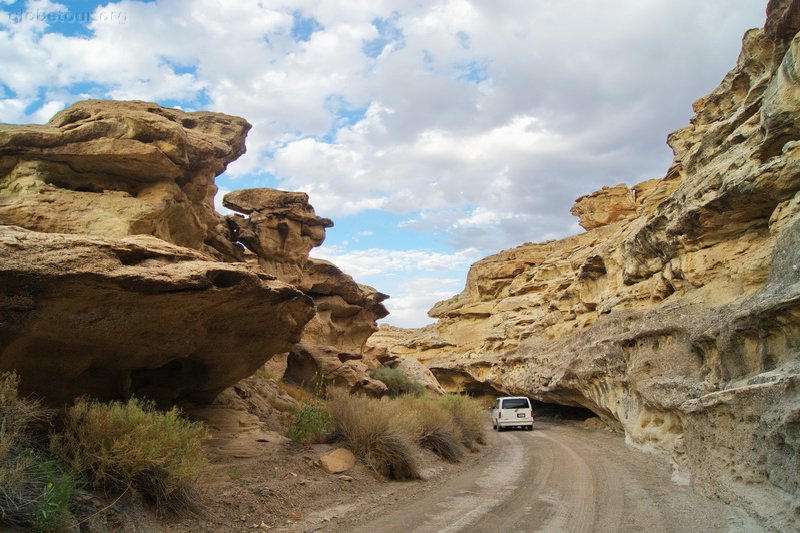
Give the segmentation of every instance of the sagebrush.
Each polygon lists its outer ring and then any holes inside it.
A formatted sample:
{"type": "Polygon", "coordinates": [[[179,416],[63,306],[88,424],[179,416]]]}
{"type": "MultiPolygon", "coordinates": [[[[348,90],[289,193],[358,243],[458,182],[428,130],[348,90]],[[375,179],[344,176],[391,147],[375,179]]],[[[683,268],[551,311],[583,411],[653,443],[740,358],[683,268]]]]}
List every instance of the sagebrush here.
{"type": "Polygon", "coordinates": [[[80,398],[66,413],[63,433],[53,440],[52,449],[57,456],[83,474],[92,487],[110,493],[118,493],[133,489],[153,503],[159,512],[168,511],[184,512],[197,510],[193,486],[198,475],[208,463],[202,444],[207,437],[205,426],[182,417],[176,408],[166,411],[158,411],[153,403],[136,399],[125,402],[102,403],[80,398]]]}
{"type": "Polygon", "coordinates": [[[420,396],[425,393],[425,387],[417,380],[409,376],[400,370],[393,368],[384,367],[378,369],[372,370],[369,375],[374,379],[381,381],[386,385],[388,390],[387,394],[391,397],[396,397],[409,394],[411,395],[420,396]]]}

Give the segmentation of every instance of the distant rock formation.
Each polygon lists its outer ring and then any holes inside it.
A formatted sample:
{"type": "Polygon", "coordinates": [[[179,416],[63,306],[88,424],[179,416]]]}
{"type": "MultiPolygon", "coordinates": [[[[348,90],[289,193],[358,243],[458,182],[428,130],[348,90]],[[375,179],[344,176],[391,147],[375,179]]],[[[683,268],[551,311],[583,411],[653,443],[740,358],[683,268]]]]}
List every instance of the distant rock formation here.
{"type": "Polygon", "coordinates": [[[325,378],[334,383],[380,395],[382,383],[373,384],[359,360],[365,339],[376,328],[375,320],[388,314],[380,303],[386,296],[358,284],[332,264],[307,258],[309,249],[320,244],[332,222],[315,216],[305,194],[261,189],[228,195],[232,207],[250,217],[223,217],[214,211],[215,177],[244,152],[249,124],[241,118],[206,112],[187,113],[148,102],[90,101],[76,103],[42,126],[0,125],[0,369],[20,372],[23,392],[35,392],[56,405],[83,393],[105,399],[144,395],[165,404],[183,400],[208,402],[223,389],[252,374],[272,356],[305,350],[337,352],[335,361],[327,361],[325,378]]]}
{"type": "Polygon", "coordinates": [[[747,509],[773,528],[784,531],[800,529],[800,161],[800,1],[771,0],[765,29],[748,31],[738,63],[714,92],[694,103],[696,113],[689,126],[668,136],[676,157],[665,177],[632,187],[617,186],[580,198],[573,209],[588,232],[557,241],[524,245],[478,261],[471,267],[463,293],[437,305],[428,313],[439,322],[423,329],[380,333],[371,341],[398,357],[415,357],[428,366],[447,390],[497,391],[528,395],[543,401],[588,408],[624,433],[630,444],[672,456],[676,475],[688,477],[696,488],[747,509]]]}

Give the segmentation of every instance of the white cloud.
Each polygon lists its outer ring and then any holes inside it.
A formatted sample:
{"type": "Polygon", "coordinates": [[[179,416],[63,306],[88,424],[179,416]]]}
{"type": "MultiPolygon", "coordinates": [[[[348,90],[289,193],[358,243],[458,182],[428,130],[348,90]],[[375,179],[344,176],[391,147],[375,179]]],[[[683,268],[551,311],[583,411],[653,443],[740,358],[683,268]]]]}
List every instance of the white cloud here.
{"type": "Polygon", "coordinates": [[[468,249],[448,254],[421,249],[399,250],[374,248],[363,250],[348,250],[340,246],[323,246],[311,251],[312,256],[332,261],[359,282],[368,284],[391,296],[384,302],[391,315],[384,321],[400,327],[417,327],[433,322],[426,313],[436,302],[452,297],[463,289],[468,266],[480,257],[476,249],[468,249]]]}
{"type": "Polygon", "coordinates": [[[427,312],[435,303],[449,298],[458,293],[463,288],[464,280],[453,278],[432,278],[424,277],[413,279],[398,288],[399,292],[384,303],[391,313],[384,321],[398,327],[420,327],[434,321],[427,317],[427,312]]]}
{"type": "Polygon", "coordinates": [[[323,246],[312,251],[311,256],[331,261],[348,273],[358,279],[372,276],[393,274],[417,271],[440,272],[467,267],[479,257],[476,249],[466,249],[451,254],[422,250],[398,250],[374,248],[363,250],[346,250],[339,247],[323,246]]]}

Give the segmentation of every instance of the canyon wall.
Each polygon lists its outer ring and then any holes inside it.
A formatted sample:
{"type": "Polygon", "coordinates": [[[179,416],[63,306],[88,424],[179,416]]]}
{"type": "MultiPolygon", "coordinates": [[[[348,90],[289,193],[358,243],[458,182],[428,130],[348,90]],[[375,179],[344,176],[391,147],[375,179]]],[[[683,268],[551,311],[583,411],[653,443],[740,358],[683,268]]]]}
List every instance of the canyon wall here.
{"type": "Polygon", "coordinates": [[[20,375],[22,392],[38,394],[56,406],[84,393],[103,399],[146,396],[166,405],[183,400],[209,402],[222,390],[259,369],[269,358],[311,352],[316,356],[303,359],[307,373],[328,383],[380,395],[386,387],[368,377],[361,348],[379,319],[388,313],[380,302],[387,297],[355,282],[333,264],[307,258],[310,248],[321,244],[331,221],[317,217],[304,194],[263,189],[235,192],[226,197],[232,208],[247,215],[223,217],[214,210],[215,177],[244,152],[249,124],[243,119],[217,113],[180,111],[145,102],[94,101],[79,102],[55,115],[47,125],[0,125],[0,371],[16,370],[20,375]]]}
{"type": "Polygon", "coordinates": [[[699,489],[747,509],[777,531],[800,529],[800,120],[800,1],[774,0],[768,3],[766,27],[746,33],[737,65],[712,93],[696,102],[690,125],[668,136],[675,158],[665,177],[629,187],[619,184],[578,199],[572,210],[587,232],[557,241],[523,245],[480,260],[471,267],[463,293],[435,305],[428,314],[439,321],[420,330],[381,329],[368,343],[397,357],[414,357],[432,369],[446,389],[530,395],[542,401],[588,408],[623,432],[630,444],[672,457],[676,479],[688,480],[699,489]]]}

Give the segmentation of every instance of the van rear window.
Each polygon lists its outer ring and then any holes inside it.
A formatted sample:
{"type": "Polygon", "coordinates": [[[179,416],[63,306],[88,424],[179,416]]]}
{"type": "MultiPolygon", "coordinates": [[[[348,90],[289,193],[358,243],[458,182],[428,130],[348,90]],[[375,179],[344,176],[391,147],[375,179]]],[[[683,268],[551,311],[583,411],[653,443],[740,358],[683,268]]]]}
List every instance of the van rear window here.
{"type": "Polygon", "coordinates": [[[520,399],[504,399],[502,402],[502,409],[508,409],[529,408],[529,401],[525,398],[520,399]]]}

